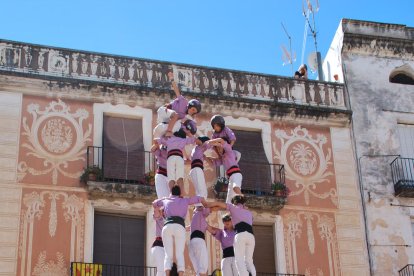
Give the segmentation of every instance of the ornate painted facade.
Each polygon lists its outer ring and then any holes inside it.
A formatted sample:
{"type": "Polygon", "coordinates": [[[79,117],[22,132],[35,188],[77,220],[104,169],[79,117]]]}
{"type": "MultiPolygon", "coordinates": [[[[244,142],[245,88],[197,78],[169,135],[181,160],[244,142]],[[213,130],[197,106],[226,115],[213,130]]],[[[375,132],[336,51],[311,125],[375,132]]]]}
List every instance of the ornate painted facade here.
{"type": "MultiPolygon", "coordinates": [[[[0,40],[0,124],[3,130],[0,138],[0,275],[69,275],[71,262],[94,262],[94,217],[98,212],[141,217],[145,222],[145,266],[152,266],[149,250],[154,237],[151,204],[155,194],[133,185],[94,181],[83,184],[79,179],[87,162],[88,146],[103,147],[105,115],[125,118],[139,118],[142,122],[143,148],[148,151],[152,142],[152,128],[156,125],[156,109],[173,98],[166,73],[173,71],[185,97],[197,97],[203,104],[203,112],[197,118],[198,134],[209,135],[212,130],[208,119],[218,112],[225,117],[227,125],[236,130],[259,133],[264,152],[263,163],[284,165],[287,186],[291,191],[286,204],[276,207],[274,199],[259,195],[249,195],[255,224],[273,228],[274,272],[308,275],[368,275],[367,257],[355,158],[352,144],[350,122],[351,116],[346,89],[342,84],[313,81],[302,81],[282,77],[92,53],[0,40]]],[[[207,241],[210,257],[210,272],[219,267],[221,252],[218,242],[208,234],[207,241]]],[[[206,178],[210,198],[215,198],[212,189],[216,175],[215,167],[206,165],[206,178]]],[[[194,194],[190,179],[185,179],[185,193],[194,194]]],[[[209,217],[210,224],[219,227],[221,223],[217,215],[209,217]]],[[[188,257],[186,275],[194,275],[188,257]]],[[[186,174],[191,170],[187,164],[186,174]]],[[[191,146],[185,151],[190,154],[191,146]]]]}

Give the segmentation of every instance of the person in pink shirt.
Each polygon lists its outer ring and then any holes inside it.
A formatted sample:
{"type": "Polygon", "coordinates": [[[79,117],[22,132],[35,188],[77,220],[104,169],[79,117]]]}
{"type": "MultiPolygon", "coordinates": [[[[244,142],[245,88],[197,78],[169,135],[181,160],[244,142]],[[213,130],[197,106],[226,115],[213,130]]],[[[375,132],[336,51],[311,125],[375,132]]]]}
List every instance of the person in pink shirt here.
{"type": "Polygon", "coordinates": [[[158,199],[153,202],[153,206],[155,209],[163,207],[165,220],[162,232],[162,238],[165,250],[164,267],[167,276],[169,276],[173,262],[173,256],[175,255],[177,262],[178,271],[180,276],[184,275],[185,268],[184,255],[185,239],[186,235],[185,224],[184,222],[186,217],[189,205],[193,205],[197,203],[207,204],[204,198],[199,196],[188,197],[181,197],[181,188],[177,185],[171,188],[171,194],[168,198],[158,199]],[[173,251],[175,241],[175,253],[173,251]]]}
{"type": "Polygon", "coordinates": [[[162,239],[162,230],[164,223],[164,219],[162,209],[154,208],[154,213],[153,218],[155,222],[155,239],[151,248],[151,256],[153,260],[154,263],[156,264],[157,272],[156,276],[161,276],[165,275],[164,268],[165,251],[162,239]]]}
{"type": "Polygon", "coordinates": [[[152,146],[151,151],[154,155],[156,159],[157,167],[155,177],[155,185],[157,196],[157,198],[161,198],[169,196],[170,192],[170,189],[168,184],[167,169],[167,160],[168,154],[167,149],[165,146],[159,145],[155,140],[152,146]]]}
{"type": "MultiPolygon", "coordinates": [[[[236,137],[234,133],[230,128],[226,126],[224,117],[220,115],[215,115],[211,118],[210,122],[213,129],[212,139],[222,138],[224,139],[233,147],[236,141],[236,137]]],[[[241,157],[241,153],[239,151],[233,150],[236,158],[237,162],[239,162],[241,157]]]]}
{"type": "Polygon", "coordinates": [[[165,135],[169,137],[173,135],[173,129],[177,121],[185,118],[193,120],[193,116],[201,112],[201,104],[198,100],[194,99],[187,101],[182,95],[174,79],[173,73],[171,71],[168,76],[172,84],[176,97],[173,101],[159,108],[157,112],[158,116],[158,123],[168,124],[165,135]]]}
{"type": "Polygon", "coordinates": [[[198,137],[198,138],[202,143],[202,145],[198,145],[194,147],[191,153],[191,169],[189,174],[195,189],[196,195],[198,195],[207,198],[207,189],[205,180],[204,169],[204,161],[205,157],[204,155],[205,151],[211,148],[207,142],[210,139],[206,136],[198,137]]]}
{"type": "Polygon", "coordinates": [[[235,233],[230,214],[227,214],[222,217],[222,221],[225,229],[220,229],[213,227],[209,225],[207,230],[219,241],[220,241],[223,253],[223,257],[221,263],[221,268],[222,276],[237,276],[238,272],[236,268],[234,254],[234,246],[233,248],[235,233]]]}
{"type": "Polygon", "coordinates": [[[239,167],[233,151],[230,144],[226,142],[223,138],[217,138],[217,139],[206,141],[209,145],[213,146],[219,156],[218,159],[213,160],[216,166],[223,165],[227,176],[229,180],[228,191],[227,195],[226,202],[229,203],[235,194],[241,194],[241,190],[242,180],[243,179],[241,171],[239,167]]]}
{"type": "Polygon", "coordinates": [[[177,184],[183,191],[184,177],[184,164],[183,151],[186,145],[190,144],[194,144],[200,145],[201,141],[192,136],[194,135],[197,129],[194,123],[191,120],[188,125],[186,125],[178,132],[174,133],[174,136],[170,137],[162,137],[158,139],[154,139],[157,143],[167,147],[167,170],[168,184],[170,189],[177,184]]]}
{"type": "Polygon", "coordinates": [[[201,206],[197,206],[194,210],[191,223],[190,229],[191,235],[190,234],[189,253],[190,259],[192,263],[197,276],[207,276],[208,264],[208,257],[207,246],[205,240],[205,232],[207,231],[208,225],[206,221],[207,216],[211,213],[210,208],[205,208],[201,206]]]}
{"type": "Polygon", "coordinates": [[[217,207],[229,211],[231,215],[236,234],[234,240],[234,252],[237,271],[239,276],[249,276],[249,272],[252,276],[256,276],[256,270],[253,261],[253,256],[255,245],[255,238],[253,232],[253,215],[245,206],[245,197],[242,195],[236,195],[232,198],[231,203],[215,202],[206,202],[205,207],[212,208],[217,207]]]}

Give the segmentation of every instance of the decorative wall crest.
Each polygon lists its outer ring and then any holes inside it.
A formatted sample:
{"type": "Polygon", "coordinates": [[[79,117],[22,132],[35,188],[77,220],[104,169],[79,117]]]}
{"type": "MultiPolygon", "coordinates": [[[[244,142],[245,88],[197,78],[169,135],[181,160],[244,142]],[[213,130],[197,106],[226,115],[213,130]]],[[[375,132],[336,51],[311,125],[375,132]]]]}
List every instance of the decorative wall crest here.
{"type": "Polygon", "coordinates": [[[290,196],[297,196],[303,194],[306,205],[309,205],[311,196],[321,199],[330,198],[333,204],[337,207],[337,193],[335,188],[331,188],[328,192],[320,193],[316,190],[317,184],[329,183],[328,177],[334,174],[328,170],[331,163],[331,149],[328,149],[326,154],[322,148],[327,142],[327,137],[321,134],[317,134],[315,138],[310,135],[307,129],[299,126],[287,134],[285,130],[277,129],[274,134],[281,142],[280,152],[277,148],[275,142],[274,145],[275,158],[285,165],[286,177],[290,180],[294,181],[296,189],[292,189],[290,196]]]}
{"type": "Polygon", "coordinates": [[[72,113],[69,106],[59,99],[58,101],[53,101],[42,111],[38,104],[31,103],[27,106],[27,110],[32,116],[32,120],[31,125],[28,121],[28,117],[24,117],[22,122],[23,130],[22,135],[27,136],[28,142],[21,145],[28,150],[27,156],[33,156],[41,160],[43,165],[44,169],[35,168],[23,161],[18,164],[18,174],[20,182],[25,177],[27,173],[37,176],[47,174],[52,172],[52,182],[55,186],[58,181],[58,174],[71,178],[78,178],[82,172],[72,173],[68,172],[69,163],[80,160],[85,160],[84,156],[86,152],[86,143],[92,139],[90,137],[92,129],[91,123],[84,133],[83,126],[83,121],[89,117],[89,112],[84,109],[79,109],[72,113]]]}

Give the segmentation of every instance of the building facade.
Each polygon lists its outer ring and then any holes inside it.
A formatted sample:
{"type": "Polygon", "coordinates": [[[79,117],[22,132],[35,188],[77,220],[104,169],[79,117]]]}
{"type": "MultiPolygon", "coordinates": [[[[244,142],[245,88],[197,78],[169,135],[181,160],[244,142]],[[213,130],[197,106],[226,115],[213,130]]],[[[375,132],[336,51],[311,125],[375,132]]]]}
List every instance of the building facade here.
{"type": "MultiPolygon", "coordinates": [[[[414,203],[413,196],[414,121],[413,107],[414,99],[414,47],[414,29],[403,25],[379,23],[344,19],[340,24],[324,63],[325,78],[332,81],[337,74],[339,81],[344,82],[348,91],[353,114],[352,131],[355,142],[357,160],[359,164],[360,180],[366,225],[367,245],[370,257],[372,275],[395,275],[408,264],[413,264],[414,203]]],[[[413,271],[412,266],[407,266],[400,275],[412,275],[413,271]]]]}
{"type": "MultiPolygon", "coordinates": [[[[74,275],[84,275],[87,269],[94,276],[108,264],[142,267],[147,275],[153,275],[150,247],[154,238],[154,224],[150,202],[156,197],[150,177],[154,161],[149,151],[152,143],[152,129],[156,124],[156,109],[171,100],[173,95],[167,75],[172,70],[185,97],[200,99],[203,111],[197,118],[198,135],[210,135],[212,130],[209,121],[213,114],[223,114],[228,126],[235,130],[238,138],[235,147],[243,154],[240,164],[244,177],[242,188],[248,197],[248,204],[254,215],[254,230],[256,234],[255,264],[259,272],[317,275],[369,275],[362,207],[358,186],[358,177],[351,132],[351,114],[348,95],[343,84],[329,82],[305,81],[275,76],[172,63],[64,49],[2,40],[0,44],[0,124],[3,130],[0,139],[0,275],[69,275],[72,267],[74,275]],[[272,194],[272,182],[285,182],[291,191],[287,200],[272,194]],[[97,168],[99,172],[97,179],[79,180],[86,168],[97,168]],[[81,263],[96,263],[91,268],[81,263]],[[79,262],[80,266],[71,266],[71,262],[79,262]]],[[[209,273],[220,266],[221,252],[219,244],[207,234],[210,258],[209,273]]],[[[217,170],[206,162],[205,171],[210,200],[216,200],[212,188],[216,180],[217,170]]],[[[220,215],[209,216],[209,224],[220,228],[220,215]]],[[[190,195],[195,192],[188,177],[185,181],[185,192],[190,195]]],[[[194,275],[188,257],[185,275],[194,275]]]]}

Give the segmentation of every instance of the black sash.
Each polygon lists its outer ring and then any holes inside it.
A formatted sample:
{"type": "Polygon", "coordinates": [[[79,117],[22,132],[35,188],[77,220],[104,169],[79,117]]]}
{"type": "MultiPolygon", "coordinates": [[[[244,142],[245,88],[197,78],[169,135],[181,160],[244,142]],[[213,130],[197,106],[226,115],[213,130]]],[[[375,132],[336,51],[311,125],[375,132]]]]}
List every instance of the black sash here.
{"type": "Polygon", "coordinates": [[[156,172],[158,174],[159,174],[163,175],[167,177],[167,169],[166,169],[162,167],[158,166],[158,168],[156,172]]]}
{"type": "Polygon", "coordinates": [[[238,173],[241,173],[241,171],[239,167],[237,166],[233,166],[227,170],[226,173],[229,178],[232,174],[238,173]]]}
{"type": "Polygon", "coordinates": [[[164,226],[168,224],[170,224],[174,223],[179,224],[183,226],[185,229],[185,223],[183,218],[179,216],[169,216],[171,217],[167,217],[164,222],[164,226]]]}
{"type": "Polygon", "coordinates": [[[168,155],[167,159],[172,156],[179,156],[183,158],[183,154],[181,150],[179,149],[172,149],[174,150],[170,150],[168,153],[168,155]]]}
{"type": "Polygon", "coordinates": [[[237,223],[234,227],[236,234],[239,233],[244,232],[248,232],[252,234],[253,234],[253,229],[251,225],[245,222],[241,222],[237,223]]]}
{"type": "Polygon", "coordinates": [[[203,161],[199,159],[196,159],[192,161],[191,164],[191,169],[195,168],[197,167],[202,169],[203,170],[204,170],[203,161]]]}
{"type": "Polygon", "coordinates": [[[224,248],[223,251],[223,258],[232,257],[234,257],[234,250],[233,246],[229,246],[231,247],[224,248]]]}
{"type": "Polygon", "coordinates": [[[200,238],[205,240],[205,235],[202,231],[196,230],[192,232],[190,238],[190,240],[194,238],[200,238]]]}
{"type": "Polygon", "coordinates": [[[162,239],[158,239],[158,238],[153,242],[152,247],[160,246],[158,247],[164,247],[163,244],[163,243],[162,239]]]}

